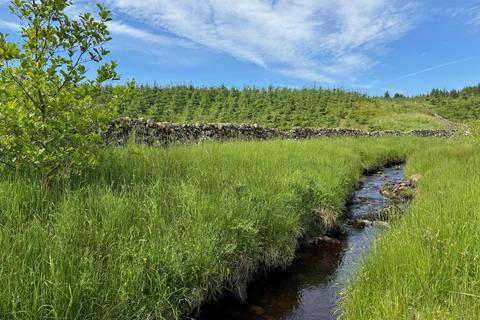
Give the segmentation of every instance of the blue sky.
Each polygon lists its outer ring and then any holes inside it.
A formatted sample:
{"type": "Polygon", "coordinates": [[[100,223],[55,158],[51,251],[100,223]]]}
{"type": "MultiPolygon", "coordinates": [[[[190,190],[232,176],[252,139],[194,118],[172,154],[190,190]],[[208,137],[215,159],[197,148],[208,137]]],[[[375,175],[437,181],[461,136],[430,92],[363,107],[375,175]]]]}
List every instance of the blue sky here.
{"type": "MultiPolygon", "coordinates": [[[[371,94],[381,94],[386,90],[410,95],[427,92],[432,88],[460,88],[480,82],[480,1],[462,0],[441,1],[425,0],[420,1],[374,0],[100,0],[114,12],[110,27],[114,40],[109,44],[112,58],[118,61],[123,80],[135,79],[140,83],[212,85],[243,86],[268,86],[309,87],[313,86],[336,87],[358,90],[371,94]]],[[[15,18],[8,13],[6,0],[0,0],[0,31],[16,33],[15,18]]],[[[94,10],[95,1],[77,0],[69,12],[73,17],[80,12],[94,10]]]]}

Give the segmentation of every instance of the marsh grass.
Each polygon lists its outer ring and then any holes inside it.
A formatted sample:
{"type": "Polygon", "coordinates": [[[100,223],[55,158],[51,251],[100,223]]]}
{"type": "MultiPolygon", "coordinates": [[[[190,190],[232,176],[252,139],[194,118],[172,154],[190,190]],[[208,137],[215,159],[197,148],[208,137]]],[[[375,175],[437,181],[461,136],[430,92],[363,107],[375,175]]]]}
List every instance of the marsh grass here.
{"type": "Polygon", "coordinates": [[[418,173],[422,175],[414,202],[407,215],[395,224],[392,230],[378,240],[373,255],[368,258],[357,280],[352,282],[346,291],[343,306],[343,319],[478,319],[480,312],[480,196],[480,150],[470,142],[458,142],[416,151],[409,160],[407,169],[410,174],[418,173]]]}
{"type": "MultiPolygon", "coordinates": [[[[47,193],[42,191],[40,180],[33,175],[3,172],[0,177],[0,319],[174,319],[193,311],[209,298],[217,297],[224,288],[235,290],[243,285],[256,271],[291,264],[300,237],[327,233],[337,224],[347,198],[357,186],[365,169],[381,166],[391,160],[400,160],[427,145],[445,143],[438,140],[411,138],[384,138],[380,139],[325,139],[299,142],[290,141],[210,143],[198,146],[176,146],[165,149],[131,145],[122,149],[109,149],[101,166],[67,182],[51,186],[47,193]]],[[[416,156],[414,161],[423,173],[423,157],[416,156]]],[[[456,287],[450,289],[472,294],[472,288],[456,287]]],[[[463,187],[470,197],[461,197],[472,203],[472,191],[463,187]]],[[[437,235],[432,228],[429,241],[436,241],[437,235]]],[[[475,244],[467,243],[464,250],[472,250],[475,244]]],[[[478,161],[465,155],[473,164],[478,161]]],[[[476,299],[465,295],[465,301],[476,299]]],[[[429,192],[422,184],[421,192],[429,192]]],[[[470,230],[472,223],[462,227],[470,230]]]]}

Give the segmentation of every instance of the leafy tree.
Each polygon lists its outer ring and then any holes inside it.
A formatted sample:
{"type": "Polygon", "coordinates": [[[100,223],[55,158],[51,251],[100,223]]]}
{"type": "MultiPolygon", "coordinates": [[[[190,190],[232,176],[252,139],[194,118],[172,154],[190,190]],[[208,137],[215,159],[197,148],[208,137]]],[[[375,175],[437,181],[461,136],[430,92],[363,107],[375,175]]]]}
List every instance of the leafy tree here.
{"type": "Polygon", "coordinates": [[[110,80],[118,80],[115,61],[101,65],[97,70],[96,78],[87,81],[88,68],[99,63],[110,52],[103,46],[111,39],[106,23],[110,20],[110,11],[98,4],[98,19],[90,13],[81,14],[77,19],[70,18],[64,11],[73,3],[69,0],[13,0],[10,4],[10,11],[19,19],[21,43],[9,42],[7,34],[0,33],[0,161],[5,166],[16,169],[34,169],[41,174],[46,184],[54,177],[61,177],[98,162],[98,149],[102,144],[100,132],[107,120],[115,116],[115,107],[118,102],[118,95],[114,94],[109,103],[103,104],[94,103],[103,83],[110,80]]]}

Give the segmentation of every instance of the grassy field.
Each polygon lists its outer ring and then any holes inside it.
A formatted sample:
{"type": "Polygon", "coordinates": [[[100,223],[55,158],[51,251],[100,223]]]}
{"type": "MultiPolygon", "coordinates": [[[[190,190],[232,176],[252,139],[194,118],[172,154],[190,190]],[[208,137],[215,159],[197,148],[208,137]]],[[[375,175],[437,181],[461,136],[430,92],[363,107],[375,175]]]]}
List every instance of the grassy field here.
{"type": "MultiPolygon", "coordinates": [[[[443,140],[424,140],[417,138],[384,138],[380,139],[327,139],[297,142],[289,141],[213,143],[199,146],[177,146],[165,149],[136,146],[107,150],[102,166],[64,184],[54,186],[46,193],[41,192],[39,179],[31,175],[2,173],[0,180],[0,319],[174,319],[195,309],[207,299],[218,295],[224,287],[236,290],[257,270],[290,264],[300,237],[326,233],[336,225],[347,198],[358,184],[365,169],[381,166],[391,160],[403,159],[427,146],[443,144],[443,140]]],[[[427,182],[435,174],[424,171],[426,162],[422,156],[414,156],[410,171],[423,171],[427,182]]],[[[475,194],[466,185],[458,189],[469,193],[460,197],[474,204],[475,194]]],[[[470,150],[461,149],[471,166],[478,164],[478,158],[470,158],[470,150]]],[[[464,228],[457,231],[478,227],[470,216],[464,228]]],[[[445,288],[469,294],[473,291],[458,287],[445,288]]],[[[472,251],[475,242],[461,248],[472,251]]],[[[475,299],[465,295],[458,298],[471,301],[475,299]]],[[[423,184],[420,192],[430,192],[423,184]]],[[[432,228],[431,238],[437,236],[432,228]]]]}
{"type": "Polygon", "coordinates": [[[408,172],[423,174],[416,197],[408,215],[378,241],[374,253],[367,261],[359,275],[359,279],[353,282],[346,292],[346,299],[343,306],[345,319],[478,319],[480,312],[480,244],[479,238],[480,222],[480,148],[469,143],[455,141],[446,145],[427,149],[414,153],[408,163],[408,172]]]}

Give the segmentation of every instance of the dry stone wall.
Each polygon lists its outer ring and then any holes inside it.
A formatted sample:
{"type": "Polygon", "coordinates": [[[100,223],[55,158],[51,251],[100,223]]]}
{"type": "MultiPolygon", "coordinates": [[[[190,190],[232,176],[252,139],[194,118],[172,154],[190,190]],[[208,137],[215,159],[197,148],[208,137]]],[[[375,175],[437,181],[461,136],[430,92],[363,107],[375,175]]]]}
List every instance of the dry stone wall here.
{"type": "Polygon", "coordinates": [[[403,136],[410,135],[424,137],[443,137],[448,138],[457,134],[457,131],[439,130],[417,130],[406,133],[398,131],[385,131],[369,132],[356,129],[334,128],[305,128],[297,127],[287,132],[276,129],[264,127],[256,124],[230,124],[226,123],[214,124],[189,124],[167,123],[157,123],[151,120],[125,118],[121,118],[110,123],[106,136],[106,140],[108,144],[117,145],[122,145],[126,143],[131,139],[151,145],[160,145],[164,146],[175,143],[200,143],[207,140],[223,141],[236,139],[243,140],[295,139],[293,140],[327,137],[372,137],[395,136],[403,136]]]}

